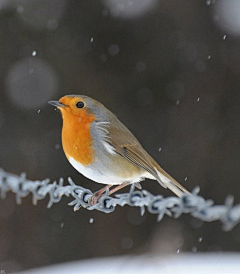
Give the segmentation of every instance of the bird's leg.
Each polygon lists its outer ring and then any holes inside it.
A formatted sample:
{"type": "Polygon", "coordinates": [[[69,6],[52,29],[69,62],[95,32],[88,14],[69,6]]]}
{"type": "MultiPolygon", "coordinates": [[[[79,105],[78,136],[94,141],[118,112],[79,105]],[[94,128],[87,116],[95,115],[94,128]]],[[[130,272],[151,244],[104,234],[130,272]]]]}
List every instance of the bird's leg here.
{"type": "Polygon", "coordinates": [[[109,190],[109,195],[110,195],[119,190],[125,187],[130,184],[129,182],[125,182],[123,183],[120,185],[119,185],[111,190],[110,192],[109,190]]]}
{"type": "Polygon", "coordinates": [[[95,205],[98,201],[102,195],[107,189],[107,188],[111,188],[113,186],[109,184],[109,185],[106,186],[96,192],[89,198],[88,203],[91,206],[95,205]]]}

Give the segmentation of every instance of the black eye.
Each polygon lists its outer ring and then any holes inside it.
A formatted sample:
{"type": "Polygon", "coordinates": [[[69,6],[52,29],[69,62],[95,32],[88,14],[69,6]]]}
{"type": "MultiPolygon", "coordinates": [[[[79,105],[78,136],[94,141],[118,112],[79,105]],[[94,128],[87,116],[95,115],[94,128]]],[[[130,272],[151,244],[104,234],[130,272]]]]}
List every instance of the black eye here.
{"type": "Polygon", "coordinates": [[[80,102],[77,102],[76,106],[78,107],[76,108],[83,108],[84,107],[84,103],[82,101],[78,101],[80,102]]]}

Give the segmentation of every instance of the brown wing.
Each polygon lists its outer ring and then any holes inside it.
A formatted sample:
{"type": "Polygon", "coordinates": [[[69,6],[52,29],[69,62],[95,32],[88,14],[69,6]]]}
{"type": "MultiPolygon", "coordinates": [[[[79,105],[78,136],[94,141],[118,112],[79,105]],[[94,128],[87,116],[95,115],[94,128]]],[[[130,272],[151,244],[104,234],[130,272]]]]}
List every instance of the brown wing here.
{"type": "Polygon", "coordinates": [[[157,173],[154,168],[153,164],[151,162],[150,158],[151,158],[138,141],[132,133],[115,117],[114,116],[115,120],[113,123],[110,123],[109,134],[111,137],[111,144],[114,148],[116,152],[137,166],[147,171],[152,175],[157,178],[157,173]]]}
{"type": "Polygon", "coordinates": [[[116,152],[135,165],[145,170],[151,174],[163,187],[167,187],[173,191],[176,195],[181,196],[183,192],[189,192],[159,166],[157,162],[147,153],[133,134],[118,120],[116,116],[113,116],[110,125],[109,129],[109,134],[111,137],[110,141],[116,152]],[[160,175],[162,175],[167,178],[170,182],[163,182],[160,175]]]}

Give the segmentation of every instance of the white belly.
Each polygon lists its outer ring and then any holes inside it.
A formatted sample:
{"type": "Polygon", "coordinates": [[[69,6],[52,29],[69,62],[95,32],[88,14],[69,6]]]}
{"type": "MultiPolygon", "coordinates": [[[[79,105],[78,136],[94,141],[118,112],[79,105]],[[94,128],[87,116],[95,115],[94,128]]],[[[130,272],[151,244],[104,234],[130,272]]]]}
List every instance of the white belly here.
{"type": "Polygon", "coordinates": [[[71,157],[70,156],[69,161],[71,164],[75,169],[86,177],[98,183],[105,184],[117,185],[121,184],[125,182],[129,182],[133,183],[141,181],[145,178],[144,177],[134,176],[136,177],[127,178],[123,178],[116,176],[115,176],[112,174],[108,174],[108,172],[101,172],[90,166],[85,166],[80,163],[71,157]]]}

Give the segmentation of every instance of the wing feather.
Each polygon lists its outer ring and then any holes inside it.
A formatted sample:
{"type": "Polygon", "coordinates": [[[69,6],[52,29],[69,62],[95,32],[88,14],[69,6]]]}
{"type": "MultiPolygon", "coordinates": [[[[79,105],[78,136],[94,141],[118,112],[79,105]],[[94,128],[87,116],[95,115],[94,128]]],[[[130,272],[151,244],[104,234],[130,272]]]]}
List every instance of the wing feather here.
{"type": "Polygon", "coordinates": [[[108,130],[110,138],[106,141],[114,148],[114,151],[123,157],[127,160],[140,168],[145,170],[153,176],[164,188],[168,188],[172,190],[176,195],[180,196],[184,193],[190,193],[182,186],[166,172],[162,169],[154,159],[147,153],[133,134],[129,131],[127,127],[120,122],[115,115],[111,115],[108,130]]]}

